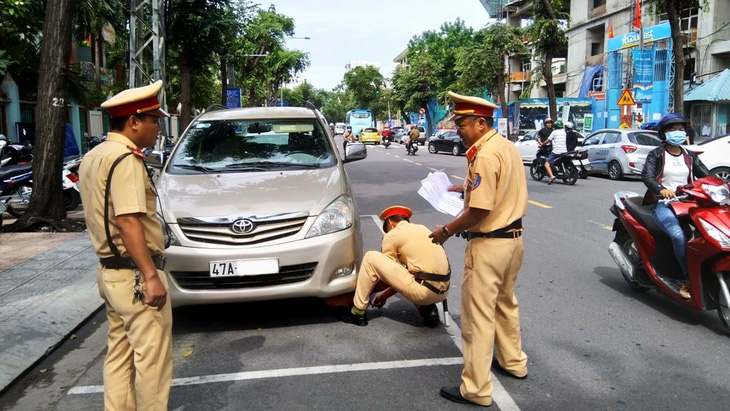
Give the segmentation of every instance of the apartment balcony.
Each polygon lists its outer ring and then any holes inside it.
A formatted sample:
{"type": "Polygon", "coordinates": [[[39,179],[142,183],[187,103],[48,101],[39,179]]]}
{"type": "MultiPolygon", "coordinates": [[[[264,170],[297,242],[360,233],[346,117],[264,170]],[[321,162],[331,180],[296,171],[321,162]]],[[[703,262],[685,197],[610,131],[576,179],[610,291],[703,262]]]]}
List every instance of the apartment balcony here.
{"type": "Polygon", "coordinates": [[[514,72],[510,73],[510,82],[526,82],[530,81],[531,72],[527,71],[517,71],[519,72],[514,72]]]}

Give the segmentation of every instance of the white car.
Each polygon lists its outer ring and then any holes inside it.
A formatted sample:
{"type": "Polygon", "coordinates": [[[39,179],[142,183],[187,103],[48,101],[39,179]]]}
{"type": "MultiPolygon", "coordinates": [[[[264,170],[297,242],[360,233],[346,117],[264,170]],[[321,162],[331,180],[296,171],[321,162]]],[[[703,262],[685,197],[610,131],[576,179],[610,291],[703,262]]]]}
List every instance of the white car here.
{"type": "Polygon", "coordinates": [[[714,138],[695,145],[691,145],[686,148],[699,152],[699,158],[711,173],[716,175],[721,178],[726,180],[730,179],[730,135],[726,135],[720,137],[714,138]]]}
{"type": "Polygon", "coordinates": [[[538,148],[538,143],[536,139],[537,130],[533,130],[528,132],[517,141],[514,144],[518,149],[522,158],[523,163],[531,163],[535,159],[538,148]]]}
{"type": "Polygon", "coordinates": [[[344,134],[346,127],[345,123],[336,123],[335,126],[335,133],[336,135],[340,135],[344,134]]]}

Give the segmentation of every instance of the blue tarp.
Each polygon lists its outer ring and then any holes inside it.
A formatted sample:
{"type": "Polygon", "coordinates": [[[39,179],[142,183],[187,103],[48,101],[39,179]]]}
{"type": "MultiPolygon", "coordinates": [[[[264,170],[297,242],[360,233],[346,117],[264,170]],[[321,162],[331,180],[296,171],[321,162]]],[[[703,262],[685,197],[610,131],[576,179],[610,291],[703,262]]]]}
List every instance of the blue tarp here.
{"type": "Polygon", "coordinates": [[[72,126],[70,123],[66,123],[66,132],[64,152],[64,157],[75,156],[80,155],[80,151],[74,135],[72,126]]]}
{"type": "Polygon", "coordinates": [[[588,94],[591,90],[593,83],[593,79],[596,73],[602,73],[603,65],[587,66],[585,70],[584,74],[579,91],[579,98],[589,98],[588,94]]]}

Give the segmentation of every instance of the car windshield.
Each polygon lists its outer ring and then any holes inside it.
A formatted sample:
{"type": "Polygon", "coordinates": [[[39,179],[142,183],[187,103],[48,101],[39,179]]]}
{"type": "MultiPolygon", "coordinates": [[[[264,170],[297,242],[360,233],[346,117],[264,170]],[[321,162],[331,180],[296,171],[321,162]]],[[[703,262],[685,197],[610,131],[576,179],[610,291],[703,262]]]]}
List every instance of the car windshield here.
{"type": "Polygon", "coordinates": [[[192,124],[181,142],[172,159],[172,167],[189,172],[248,171],[313,168],[334,166],[335,162],[333,152],[318,121],[314,119],[278,119],[276,120],[225,120],[199,121],[192,124]]]}
{"type": "Polygon", "coordinates": [[[362,131],[366,132],[371,133],[376,133],[378,132],[376,128],[366,128],[362,131]]]}
{"type": "Polygon", "coordinates": [[[661,141],[656,134],[644,132],[636,132],[634,133],[629,133],[628,136],[630,141],[635,144],[649,146],[661,146],[661,141]]]}

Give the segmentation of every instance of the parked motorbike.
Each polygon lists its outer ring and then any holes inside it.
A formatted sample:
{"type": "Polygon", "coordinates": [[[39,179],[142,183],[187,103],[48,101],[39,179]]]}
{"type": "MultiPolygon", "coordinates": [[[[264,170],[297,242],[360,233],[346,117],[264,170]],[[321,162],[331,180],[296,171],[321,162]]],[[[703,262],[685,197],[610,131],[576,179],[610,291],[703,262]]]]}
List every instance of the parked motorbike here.
{"type": "Polygon", "coordinates": [[[679,293],[683,276],[670,239],[655,222],[651,213],[651,206],[642,205],[643,196],[633,192],[623,191],[615,193],[611,211],[616,217],[613,226],[615,237],[607,250],[621,270],[623,278],[633,290],[640,292],[655,289],[681,305],[696,310],[716,309],[726,331],[730,333],[730,236],[730,184],[714,176],[699,179],[690,184],[677,188],[678,200],[665,200],[675,212],[688,237],[687,253],[690,289],[690,300],[683,299],[679,293]]]}
{"type": "Polygon", "coordinates": [[[19,144],[4,144],[0,150],[0,167],[3,167],[32,162],[33,157],[32,149],[31,147],[19,144]]]}
{"type": "MultiPolygon", "coordinates": [[[[575,184],[580,175],[579,167],[574,164],[575,160],[579,161],[581,168],[586,167],[582,165],[582,159],[587,158],[587,152],[580,152],[572,151],[558,156],[551,165],[552,170],[555,177],[562,180],[564,184],[571,185],[575,184]]],[[[540,181],[547,176],[547,172],[544,167],[546,160],[546,156],[538,155],[533,161],[530,168],[531,177],[536,181],[540,181]]],[[[587,178],[587,170],[586,175],[587,178]]]]}

